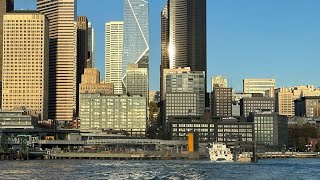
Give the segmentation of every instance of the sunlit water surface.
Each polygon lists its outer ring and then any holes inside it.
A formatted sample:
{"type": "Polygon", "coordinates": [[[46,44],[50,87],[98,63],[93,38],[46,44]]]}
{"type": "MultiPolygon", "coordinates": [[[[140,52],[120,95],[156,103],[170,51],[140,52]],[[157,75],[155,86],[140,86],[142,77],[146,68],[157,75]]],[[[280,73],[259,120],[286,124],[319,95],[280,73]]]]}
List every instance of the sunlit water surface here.
{"type": "Polygon", "coordinates": [[[113,180],[120,179],[291,179],[320,179],[320,159],[270,159],[268,160],[261,160],[257,163],[214,163],[207,161],[121,161],[99,160],[44,160],[22,161],[0,161],[0,179],[109,179],[113,180]]]}

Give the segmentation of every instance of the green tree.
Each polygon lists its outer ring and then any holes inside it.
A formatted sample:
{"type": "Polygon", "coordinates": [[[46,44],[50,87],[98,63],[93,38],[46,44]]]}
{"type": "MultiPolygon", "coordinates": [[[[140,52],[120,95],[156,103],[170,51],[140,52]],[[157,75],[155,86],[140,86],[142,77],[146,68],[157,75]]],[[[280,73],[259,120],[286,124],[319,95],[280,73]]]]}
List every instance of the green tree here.
{"type": "Polygon", "coordinates": [[[302,152],[306,150],[306,145],[305,147],[306,143],[306,139],[303,137],[298,137],[297,148],[300,152],[302,152]]]}
{"type": "Polygon", "coordinates": [[[150,120],[154,120],[155,116],[154,118],[154,114],[157,114],[158,112],[158,107],[156,103],[154,102],[150,102],[149,105],[149,116],[150,120]]]}

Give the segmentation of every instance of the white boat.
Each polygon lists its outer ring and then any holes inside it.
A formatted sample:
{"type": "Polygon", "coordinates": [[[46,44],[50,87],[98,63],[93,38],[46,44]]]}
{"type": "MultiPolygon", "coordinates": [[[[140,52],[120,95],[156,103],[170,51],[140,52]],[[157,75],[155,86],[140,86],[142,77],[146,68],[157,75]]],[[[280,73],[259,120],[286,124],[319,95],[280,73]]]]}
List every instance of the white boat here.
{"type": "Polygon", "coordinates": [[[232,154],[230,149],[228,148],[227,147],[225,143],[213,143],[211,148],[209,148],[209,150],[210,160],[216,162],[234,162],[233,158],[233,154],[232,154]]]}

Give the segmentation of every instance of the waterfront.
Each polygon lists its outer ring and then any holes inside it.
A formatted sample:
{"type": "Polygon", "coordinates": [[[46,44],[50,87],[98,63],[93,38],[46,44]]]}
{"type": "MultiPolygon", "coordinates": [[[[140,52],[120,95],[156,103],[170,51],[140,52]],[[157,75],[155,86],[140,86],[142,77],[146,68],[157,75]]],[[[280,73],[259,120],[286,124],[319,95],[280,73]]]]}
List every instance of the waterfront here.
{"type": "Polygon", "coordinates": [[[212,163],[208,161],[120,161],[90,160],[52,160],[46,161],[42,160],[26,161],[1,161],[0,166],[0,179],[114,179],[112,180],[121,179],[318,179],[317,177],[320,172],[319,166],[320,164],[320,159],[269,159],[267,160],[260,160],[259,163],[212,163]]]}

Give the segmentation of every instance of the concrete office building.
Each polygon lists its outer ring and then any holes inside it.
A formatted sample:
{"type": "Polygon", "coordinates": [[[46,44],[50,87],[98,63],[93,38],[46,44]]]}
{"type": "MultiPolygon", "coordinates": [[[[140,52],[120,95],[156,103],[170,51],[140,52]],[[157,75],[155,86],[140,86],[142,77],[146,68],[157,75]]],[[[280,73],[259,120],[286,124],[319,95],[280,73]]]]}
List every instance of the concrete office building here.
{"type": "Polygon", "coordinates": [[[213,92],[213,88],[216,87],[227,88],[228,86],[228,81],[226,77],[220,76],[215,76],[211,78],[211,89],[213,92]]]}
{"type": "Polygon", "coordinates": [[[275,100],[274,98],[266,97],[253,97],[249,98],[245,97],[240,100],[240,115],[245,117],[249,116],[250,111],[251,112],[262,111],[269,111],[274,112],[275,108],[274,109],[275,100]]]}
{"type": "Polygon", "coordinates": [[[160,74],[160,98],[162,102],[164,99],[164,94],[165,80],[163,75],[164,73],[164,69],[169,69],[169,46],[169,22],[168,5],[166,4],[161,13],[161,55],[160,74]]]}
{"type": "Polygon", "coordinates": [[[191,71],[192,70],[188,67],[185,67],[183,68],[166,69],[163,69],[163,80],[164,78],[163,85],[163,89],[161,93],[161,98],[162,96],[164,101],[165,100],[166,88],[166,79],[167,75],[173,74],[186,73],[190,73],[191,71]]]}
{"type": "Polygon", "coordinates": [[[119,95],[123,94],[123,90],[121,76],[122,72],[123,44],[123,22],[117,22],[113,21],[115,22],[110,22],[106,23],[106,40],[105,44],[106,52],[105,66],[106,64],[105,73],[105,78],[106,82],[115,84],[114,85],[114,94],[118,94],[119,95]]]}
{"type": "Polygon", "coordinates": [[[88,22],[88,52],[89,50],[88,54],[89,58],[87,68],[94,68],[95,49],[95,44],[94,46],[95,40],[95,32],[91,22],[88,22]]]}
{"type": "Polygon", "coordinates": [[[31,114],[41,120],[48,120],[48,100],[49,56],[49,30],[48,19],[43,15],[36,11],[14,11],[3,16],[3,48],[3,63],[2,100],[2,109],[7,111],[24,108],[31,114]]]}
{"type": "Polygon", "coordinates": [[[233,96],[232,91],[233,91],[232,88],[214,87],[213,86],[213,90],[211,94],[211,110],[212,116],[217,117],[231,117],[232,115],[232,100],[233,96]]]}
{"type": "Polygon", "coordinates": [[[146,98],[138,96],[129,96],[123,95],[119,96],[115,96],[96,94],[80,94],[80,119],[81,124],[80,126],[81,130],[106,130],[125,131],[129,136],[134,137],[145,137],[146,132],[147,108],[146,98]]]}
{"type": "MultiPolygon", "coordinates": [[[[206,0],[168,0],[169,27],[169,68],[187,67],[191,67],[191,71],[204,71],[207,79],[206,73],[207,69],[207,44],[206,21],[206,0]]],[[[205,83],[205,88],[207,91],[207,87],[205,83]]]]}
{"type": "Polygon", "coordinates": [[[14,0],[0,0],[0,81],[2,81],[2,71],[3,59],[2,61],[3,55],[3,15],[14,10],[14,0]]]}
{"type": "Polygon", "coordinates": [[[243,93],[262,93],[264,96],[266,92],[267,91],[271,89],[274,89],[276,85],[276,80],[274,79],[244,79],[243,82],[243,93]]]}
{"type": "Polygon", "coordinates": [[[257,146],[258,144],[257,149],[272,150],[280,151],[281,149],[285,148],[288,144],[288,120],[287,116],[283,116],[278,114],[279,113],[265,112],[256,112],[254,113],[250,113],[249,118],[248,116],[248,121],[254,123],[255,135],[257,146]]]}
{"type": "Polygon", "coordinates": [[[233,94],[232,103],[232,115],[233,117],[237,117],[241,115],[240,112],[240,100],[244,97],[252,97],[252,94],[236,93],[233,94]]]}
{"type": "Polygon", "coordinates": [[[79,93],[94,93],[107,94],[111,95],[114,94],[113,91],[113,83],[100,83],[100,72],[95,68],[85,68],[84,70],[84,74],[82,74],[82,76],[79,93]]]}
{"type": "Polygon", "coordinates": [[[294,101],[295,105],[295,115],[300,117],[315,118],[319,118],[320,116],[320,96],[309,96],[307,97],[303,97],[300,99],[294,101]]]}
{"type": "Polygon", "coordinates": [[[125,80],[127,71],[129,64],[138,64],[138,68],[149,68],[149,9],[149,0],[124,0],[124,26],[123,49],[122,74],[122,78],[125,89],[127,85],[124,83],[128,82],[125,80]]]}
{"type": "Polygon", "coordinates": [[[140,68],[139,69],[138,64],[129,64],[127,68],[126,78],[125,79],[126,89],[126,93],[130,95],[139,95],[144,97],[148,97],[148,69],[146,68],[140,68]]]}
{"type": "Polygon", "coordinates": [[[164,103],[166,118],[165,123],[169,120],[170,116],[203,116],[205,111],[205,72],[198,72],[194,71],[192,72],[174,73],[170,73],[166,75],[166,92],[165,103],[164,103]]]}
{"type": "Polygon", "coordinates": [[[49,20],[49,79],[49,118],[60,121],[72,121],[76,108],[76,72],[77,74],[76,66],[77,62],[76,55],[77,48],[76,43],[77,38],[76,27],[76,4],[75,0],[37,0],[37,10],[46,16],[49,20]]]}
{"type": "Polygon", "coordinates": [[[294,111],[294,96],[292,90],[288,88],[279,88],[275,90],[275,112],[277,112],[281,115],[285,115],[289,117],[293,117],[295,112],[294,111]]]}

